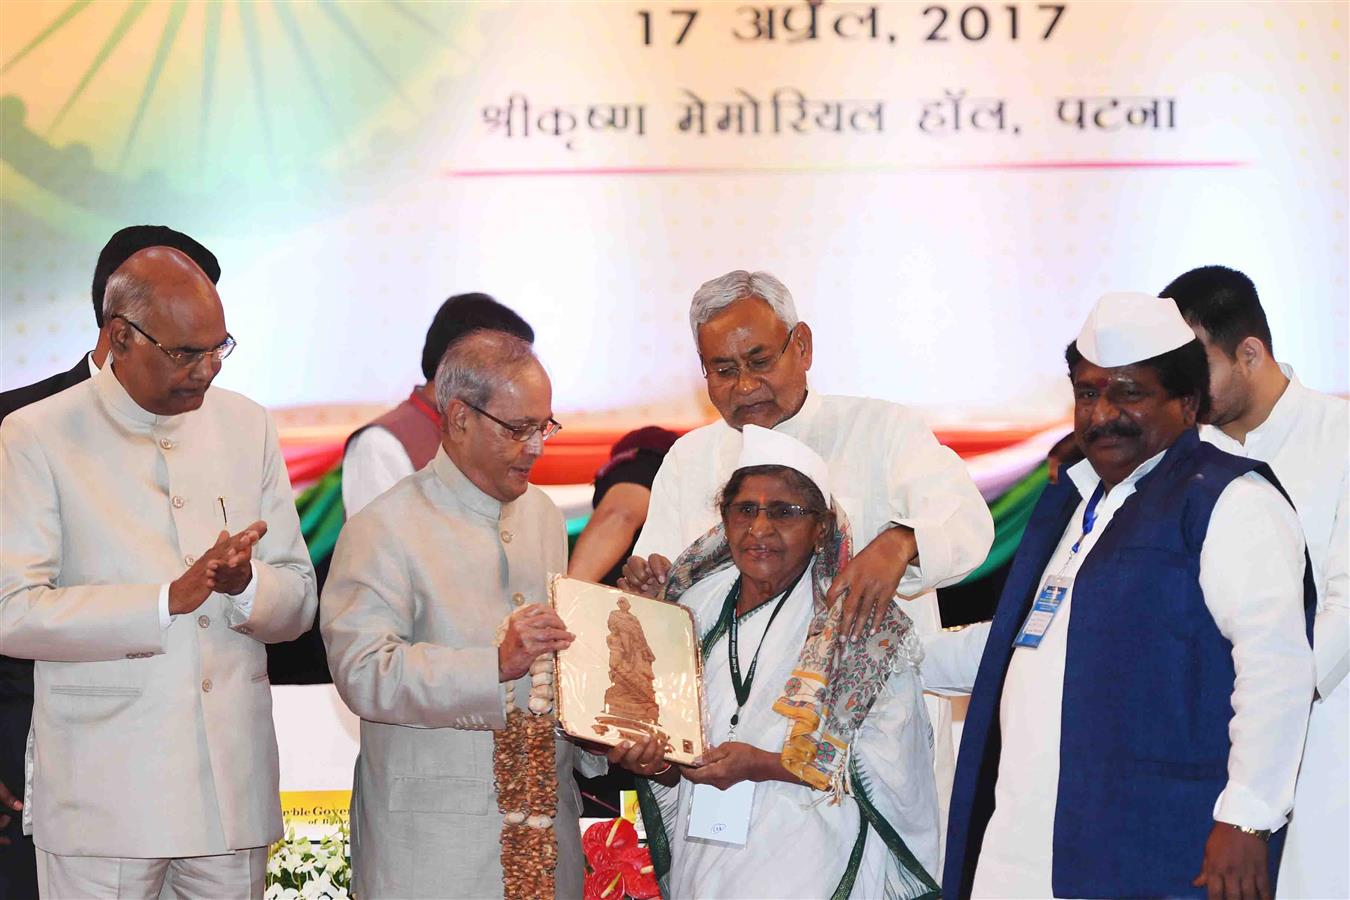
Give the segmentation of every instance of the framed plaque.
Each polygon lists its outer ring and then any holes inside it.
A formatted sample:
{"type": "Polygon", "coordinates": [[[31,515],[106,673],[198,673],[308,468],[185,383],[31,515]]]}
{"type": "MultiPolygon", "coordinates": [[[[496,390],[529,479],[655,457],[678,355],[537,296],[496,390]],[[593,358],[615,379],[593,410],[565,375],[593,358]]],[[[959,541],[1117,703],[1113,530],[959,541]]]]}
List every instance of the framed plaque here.
{"type": "Polygon", "coordinates": [[[550,581],[550,602],[576,640],[557,655],[555,684],[558,721],[565,732],[577,738],[610,746],[651,735],[665,742],[667,761],[688,764],[704,750],[700,651],[693,617],[687,608],[556,574],[550,581]]]}

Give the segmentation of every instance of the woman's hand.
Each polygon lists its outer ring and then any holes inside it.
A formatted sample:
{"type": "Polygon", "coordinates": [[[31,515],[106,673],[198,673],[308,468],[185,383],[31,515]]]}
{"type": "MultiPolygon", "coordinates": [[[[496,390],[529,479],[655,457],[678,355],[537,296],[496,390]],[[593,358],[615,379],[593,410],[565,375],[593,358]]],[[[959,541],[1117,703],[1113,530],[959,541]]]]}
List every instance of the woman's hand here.
{"type": "Polygon", "coordinates": [[[757,782],[775,780],[791,783],[801,783],[799,779],[787,771],[782,765],[780,755],[740,742],[727,742],[706,750],[693,766],[681,767],[681,775],[689,781],[700,784],[708,784],[720,790],[724,790],[742,781],[752,781],[757,782]]]}
{"type": "Polygon", "coordinates": [[[665,743],[651,736],[647,736],[638,742],[624,741],[607,751],[606,757],[611,766],[619,766],[640,777],[656,780],[664,784],[672,783],[679,778],[673,767],[664,761],[665,743]]]}

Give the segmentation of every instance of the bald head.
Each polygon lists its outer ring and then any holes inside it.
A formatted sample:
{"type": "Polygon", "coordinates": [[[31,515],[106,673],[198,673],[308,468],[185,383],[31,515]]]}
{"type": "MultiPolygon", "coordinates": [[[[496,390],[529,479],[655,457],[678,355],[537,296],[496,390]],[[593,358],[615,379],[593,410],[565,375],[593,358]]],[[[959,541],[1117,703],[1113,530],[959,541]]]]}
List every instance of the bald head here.
{"type": "Polygon", "coordinates": [[[104,297],[104,308],[116,376],[141,407],[159,415],[175,415],[198,408],[220,367],[220,360],[201,353],[221,346],[228,339],[222,305],[213,281],[186,253],[170,247],[156,246],[133,253],[109,278],[104,297]],[[192,354],[198,357],[194,362],[184,363],[192,354]]]}
{"type": "Polygon", "coordinates": [[[152,247],[136,252],[109,276],[104,295],[104,321],[116,316],[123,316],[139,323],[151,316],[155,298],[173,298],[175,302],[190,302],[194,300],[219,306],[219,298],[213,282],[191,258],[181,251],[167,247],[152,247]]]}

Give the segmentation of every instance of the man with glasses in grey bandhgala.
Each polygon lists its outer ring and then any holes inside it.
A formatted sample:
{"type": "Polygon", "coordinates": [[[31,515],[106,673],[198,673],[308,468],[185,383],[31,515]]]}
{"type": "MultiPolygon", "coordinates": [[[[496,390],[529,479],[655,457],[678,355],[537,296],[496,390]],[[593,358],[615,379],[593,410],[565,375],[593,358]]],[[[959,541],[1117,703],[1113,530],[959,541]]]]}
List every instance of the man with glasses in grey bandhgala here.
{"type": "MultiPolygon", "coordinates": [[[[507,729],[507,685],[521,705],[531,689],[530,667],[537,656],[567,647],[573,638],[547,603],[548,576],[566,571],[567,539],[563,516],[545,493],[529,484],[530,471],[559,425],[552,417],[552,385],[528,343],[504,332],[478,330],[451,342],[435,373],[435,394],[441,422],[440,445],[430,463],[372,501],[346,523],[340,537],[323,594],[320,622],[335,687],[362,722],[351,812],[354,895],[365,898],[501,897],[503,890],[503,823],[494,776],[494,733],[507,729]]],[[[591,765],[589,776],[606,770],[604,761],[554,737],[558,803],[551,823],[557,842],[555,885],[559,897],[581,897],[583,877],[577,788],[567,774],[575,763],[591,765]]]]}
{"type": "Polygon", "coordinates": [[[266,847],[281,835],[277,751],[263,643],[292,639],[309,627],[316,605],[313,571],[303,541],[274,425],[260,405],[211,384],[234,345],[214,283],[191,256],[172,246],[151,246],[134,253],[109,276],[103,302],[111,362],[86,382],[7,416],[0,428],[0,510],[5,532],[0,548],[0,655],[35,660],[35,701],[28,755],[30,782],[23,812],[37,848],[39,890],[44,897],[263,896],[266,847]]]}

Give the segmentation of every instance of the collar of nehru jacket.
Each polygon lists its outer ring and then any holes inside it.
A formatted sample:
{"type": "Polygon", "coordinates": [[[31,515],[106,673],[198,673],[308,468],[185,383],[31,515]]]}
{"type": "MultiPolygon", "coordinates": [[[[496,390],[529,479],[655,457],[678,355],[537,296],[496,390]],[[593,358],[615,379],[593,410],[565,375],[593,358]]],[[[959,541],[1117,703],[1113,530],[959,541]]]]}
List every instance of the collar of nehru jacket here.
{"type": "Polygon", "coordinates": [[[91,379],[97,394],[104,405],[120,423],[145,432],[153,431],[160,432],[177,428],[190,413],[171,416],[163,416],[152,413],[139,406],[116,377],[113,364],[110,359],[91,379]]]}
{"type": "Polygon", "coordinates": [[[450,458],[443,445],[438,448],[431,465],[434,472],[456,502],[471,511],[491,520],[505,519],[512,507],[512,503],[505,504],[482,491],[462,472],[450,458]]]}

